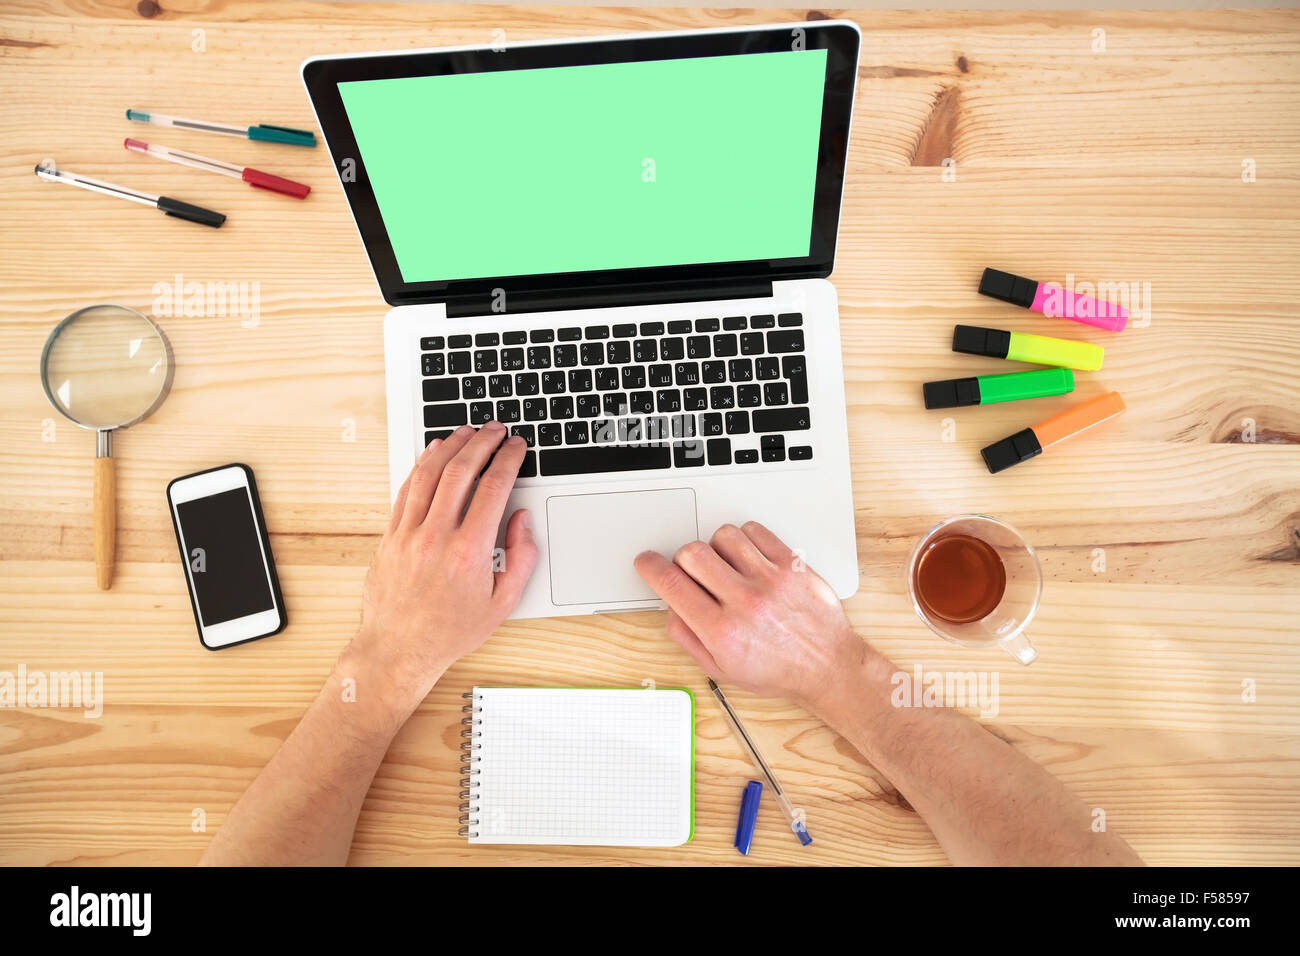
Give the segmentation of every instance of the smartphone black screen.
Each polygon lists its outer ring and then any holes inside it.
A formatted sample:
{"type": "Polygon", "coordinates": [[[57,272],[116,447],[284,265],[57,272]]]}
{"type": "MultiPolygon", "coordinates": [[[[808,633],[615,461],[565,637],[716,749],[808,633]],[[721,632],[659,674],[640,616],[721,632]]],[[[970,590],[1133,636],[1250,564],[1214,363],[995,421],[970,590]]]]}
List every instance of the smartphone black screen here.
{"type": "Polygon", "coordinates": [[[264,560],[250,495],[246,488],[237,488],[178,504],[176,509],[202,625],[206,627],[272,609],[274,605],[267,565],[264,560]]]}

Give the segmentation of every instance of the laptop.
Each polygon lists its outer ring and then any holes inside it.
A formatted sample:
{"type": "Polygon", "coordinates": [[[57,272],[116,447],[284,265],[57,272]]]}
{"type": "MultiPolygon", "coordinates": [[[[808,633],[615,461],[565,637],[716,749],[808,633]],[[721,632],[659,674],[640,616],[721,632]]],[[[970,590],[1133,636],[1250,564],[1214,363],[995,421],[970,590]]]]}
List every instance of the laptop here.
{"type": "Polygon", "coordinates": [[[461,425],[500,420],[530,446],[506,512],[530,508],[541,559],[513,617],[547,617],[664,607],[633,569],[633,556],[648,548],[666,555],[728,523],[763,522],[844,598],[859,584],[836,291],[827,278],[833,268],[861,34],[852,22],[826,22],[311,58],[302,64],[302,76],[383,296],[391,307],[384,322],[389,462],[394,497],[424,445],[461,425]]]}

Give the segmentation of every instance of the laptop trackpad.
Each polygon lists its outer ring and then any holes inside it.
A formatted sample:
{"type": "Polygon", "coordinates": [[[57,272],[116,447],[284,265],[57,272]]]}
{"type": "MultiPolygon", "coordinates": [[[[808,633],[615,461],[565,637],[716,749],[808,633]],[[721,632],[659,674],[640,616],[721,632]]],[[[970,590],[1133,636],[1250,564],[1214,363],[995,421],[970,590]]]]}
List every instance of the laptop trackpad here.
{"type": "Polygon", "coordinates": [[[632,561],[641,550],[654,550],[669,557],[680,547],[698,537],[695,495],[691,488],[628,492],[620,492],[550,497],[547,502],[547,513],[552,601],[557,605],[630,602],[658,599],[636,572],[632,561]]]}

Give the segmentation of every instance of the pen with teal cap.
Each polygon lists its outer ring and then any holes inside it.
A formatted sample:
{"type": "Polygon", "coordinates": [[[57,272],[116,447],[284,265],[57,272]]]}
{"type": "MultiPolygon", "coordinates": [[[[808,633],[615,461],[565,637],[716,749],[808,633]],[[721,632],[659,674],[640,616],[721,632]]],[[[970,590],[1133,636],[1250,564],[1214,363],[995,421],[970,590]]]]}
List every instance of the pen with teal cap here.
{"type": "Polygon", "coordinates": [[[129,120],[163,126],[236,136],[253,140],[311,147],[317,146],[314,132],[265,124],[250,126],[234,125],[183,118],[155,112],[138,110],[128,108],[125,115],[129,120]]]}
{"type": "Polygon", "coordinates": [[[797,815],[776,778],[760,754],[717,684],[710,677],[708,681],[710,689],[720,704],[730,726],[748,753],[751,759],[766,781],[768,786],[780,805],[789,823],[791,830],[803,845],[808,845],[813,841],[802,819],[797,815]]]}

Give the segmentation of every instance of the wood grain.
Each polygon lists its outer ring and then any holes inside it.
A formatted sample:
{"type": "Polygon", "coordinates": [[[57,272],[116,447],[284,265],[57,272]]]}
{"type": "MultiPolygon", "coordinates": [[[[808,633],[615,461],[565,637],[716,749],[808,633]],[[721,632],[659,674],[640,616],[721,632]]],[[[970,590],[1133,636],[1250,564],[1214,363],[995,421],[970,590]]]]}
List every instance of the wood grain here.
{"type": "MultiPolygon", "coordinates": [[[[1300,315],[1300,17],[1293,11],[1107,13],[863,13],[863,53],[835,282],[840,295],[862,589],[847,605],[858,630],[906,669],[997,671],[1000,711],[988,724],[1071,785],[1152,863],[1300,863],[1300,634],[1300,315]],[[1023,530],[1040,550],[1047,580],[1033,668],[936,641],[907,605],[902,573],[913,542],[940,518],[963,512],[995,513],[1023,530]],[[1069,405],[1069,398],[929,414],[920,407],[919,382],[1000,370],[998,362],[953,355],[947,345],[954,321],[1057,334],[1106,344],[1105,370],[1079,377],[1078,398],[1119,389],[1131,410],[1104,431],[991,478],[977,448],[1069,405]],[[1150,313],[1119,337],[1018,312],[974,292],[986,264],[1045,280],[1150,283],[1150,313]]],[[[103,716],[53,708],[0,709],[0,863],[190,863],[302,712],[356,625],[361,580],[387,511],[380,298],[325,152],[169,132],[168,145],[243,161],[313,186],[302,204],[124,152],[127,105],[217,119],[312,125],[296,65],[309,54],[489,42],[498,27],[512,40],[814,19],[832,12],[225,2],[187,5],[14,0],[0,14],[3,137],[0,186],[0,669],[101,671],[103,716]],[[179,361],[171,397],[149,420],[117,437],[118,561],[113,591],[95,590],[91,527],[91,435],[57,419],[41,393],[36,364],[47,331],[75,307],[110,300],[148,312],[178,274],[186,281],[258,283],[257,323],[238,315],[160,316],[179,361]],[[276,639],[213,654],[198,646],[163,495],[170,477],[235,460],[255,469],[293,623],[276,639]],[[49,156],[74,171],[183,198],[230,214],[221,232],[207,233],[128,205],[37,181],[31,166],[49,156]]],[[[658,613],[513,623],[450,672],[394,743],[360,819],[352,860],[361,863],[738,863],[729,838],[748,768],[690,661],[665,638],[658,613]],[[698,701],[697,830],[691,845],[663,851],[468,846],[455,836],[459,694],[474,683],[637,684],[644,678],[695,689],[698,701]]],[[[819,838],[811,851],[783,838],[772,805],[762,808],[754,863],[935,864],[945,860],[925,826],[844,742],[794,706],[735,693],[735,700],[819,838]]]]}

